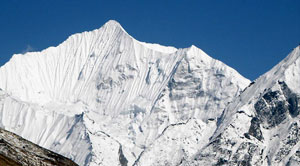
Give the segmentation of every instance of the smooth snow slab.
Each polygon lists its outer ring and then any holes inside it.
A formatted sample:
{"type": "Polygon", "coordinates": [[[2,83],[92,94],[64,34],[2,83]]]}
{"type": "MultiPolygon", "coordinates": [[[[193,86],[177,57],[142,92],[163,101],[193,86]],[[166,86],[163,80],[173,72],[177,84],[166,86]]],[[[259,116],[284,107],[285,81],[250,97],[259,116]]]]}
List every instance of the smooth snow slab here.
{"type": "MultiPolygon", "coordinates": [[[[10,61],[0,68],[0,88],[4,91],[1,99],[2,109],[0,109],[2,127],[18,134],[42,146],[69,157],[80,165],[125,165],[142,164],[145,159],[143,154],[150,153],[154,158],[157,151],[153,146],[158,146],[171,144],[170,139],[165,139],[164,133],[176,139],[174,149],[184,148],[188,153],[175,153],[180,158],[185,158],[195,153],[195,149],[197,141],[187,138],[195,133],[207,130],[214,131],[217,118],[230,101],[237,96],[251,82],[233,69],[221,62],[210,57],[200,49],[194,46],[183,49],[139,42],[132,37],[115,21],[109,21],[102,28],[92,31],[73,35],[57,47],[51,47],[40,52],[32,52],[24,54],[16,54],[10,61]],[[183,134],[177,137],[175,133],[183,130],[187,124],[187,135],[183,134]],[[168,127],[182,123],[181,128],[168,127]],[[36,130],[32,130],[32,126],[38,126],[36,130]],[[184,142],[189,139],[189,145],[184,142]],[[195,127],[200,123],[200,128],[195,127]]],[[[208,142],[209,137],[212,133],[208,131],[208,135],[200,135],[199,141],[208,142]]],[[[167,155],[166,162],[172,160],[168,150],[161,155],[167,155]]],[[[174,161],[172,165],[179,164],[174,161]]],[[[157,158],[160,162],[162,158],[157,158]]]]}

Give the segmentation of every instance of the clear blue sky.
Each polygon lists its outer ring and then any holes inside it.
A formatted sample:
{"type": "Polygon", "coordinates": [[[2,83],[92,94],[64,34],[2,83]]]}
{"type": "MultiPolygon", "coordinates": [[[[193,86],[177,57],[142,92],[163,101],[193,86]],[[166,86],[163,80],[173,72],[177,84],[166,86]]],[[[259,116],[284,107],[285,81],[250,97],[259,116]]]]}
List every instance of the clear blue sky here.
{"type": "Polygon", "coordinates": [[[148,42],[174,46],[179,48],[188,47],[193,44],[205,51],[211,56],[224,62],[237,70],[247,78],[254,79],[270,69],[280,61],[295,47],[300,43],[300,0],[209,0],[205,1],[195,0],[122,0],[118,1],[98,0],[1,0],[0,5],[0,65],[6,63],[14,53],[19,53],[29,50],[39,51],[50,46],[55,46],[64,41],[69,35],[80,32],[99,28],[107,21],[111,19],[117,20],[129,34],[138,40],[148,42]]]}

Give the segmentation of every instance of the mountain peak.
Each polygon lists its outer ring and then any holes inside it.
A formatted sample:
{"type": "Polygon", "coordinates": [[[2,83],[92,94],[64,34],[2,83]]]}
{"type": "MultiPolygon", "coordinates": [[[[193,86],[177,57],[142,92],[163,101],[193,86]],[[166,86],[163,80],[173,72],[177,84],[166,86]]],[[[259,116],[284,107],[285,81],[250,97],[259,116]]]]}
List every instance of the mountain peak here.
{"type": "MultiPolygon", "coordinates": [[[[237,96],[242,89],[250,82],[225,64],[210,57],[200,49],[193,45],[189,48],[179,49],[141,42],[136,40],[127,33],[117,21],[111,20],[98,29],[73,35],[60,45],[38,52],[31,53],[26,56],[18,55],[0,70],[0,87],[11,96],[0,95],[0,115],[12,115],[0,120],[0,124],[10,130],[42,146],[70,157],[80,165],[95,165],[101,162],[105,165],[118,165],[122,163],[134,164],[136,157],[143,154],[144,147],[150,145],[167,130],[171,129],[173,124],[183,125],[190,118],[199,117],[201,128],[205,128],[209,120],[214,121],[231,99],[237,96]],[[19,117],[27,121],[6,119],[10,117],[19,117]],[[39,126],[32,135],[31,126],[39,126]],[[32,120],[23,117],[33,117],[32,120]],[[48,135],[54,133],[54,137],[48,135]]],[[[189,149],[185,143],[179,142],[179,148],[189,149]]],[[[182,134],[183,138],[177,140],[185,140],[186,136],[182,134]]],[[[197,143],[192,139],[190,143],[197,143]]],[[[179,133],[172,130],[171,133],[179,133]]],[[[208,140],[208,136],[202,139],[208,140]]]]}
{"type": "Polygon", "coordinates": [[[107,21],[104,25],[105,26],[111,26],[116,27],[114,26],[121,27],[120,23],[115,20],[111,20],[107,21]]]}
{"type": "Polygon", "coordinates": [[[190,49],[199,49],[197,46],[193,45],[192,46],[191,44],[190,49]]]}
{"type": "Polygon", "coordinates": [[[106,22],[101,28],[104,27],[108,29],[120,29],[125,32],[126,32],[119,22],[118,22],[115,20],[110,20],[106,22]]]}

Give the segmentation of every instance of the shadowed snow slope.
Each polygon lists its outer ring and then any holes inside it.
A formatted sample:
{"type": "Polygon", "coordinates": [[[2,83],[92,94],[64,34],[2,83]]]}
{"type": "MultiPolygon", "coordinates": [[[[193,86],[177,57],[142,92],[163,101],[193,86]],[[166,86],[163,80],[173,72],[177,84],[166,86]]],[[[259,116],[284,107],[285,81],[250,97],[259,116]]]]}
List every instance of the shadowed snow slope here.
{"type": "Polygon", "coordinates": [[[0,116],[0,126],[44,147],[69,157],[80,165],[164,165],[168,163],[172,165],[177,165],[183,160],[196,154],[198,149],[208,143],[217,125],[216,120],[231,100],[239,95],[240,93],[250,82],[233,69],[221,62],[210,57],[197,47],[193,46],[183,49],[139,42],[126,33],[122,27],[116,21],[109,21],[102,28],[92,31],[73,35],[57,47],[51,47],[40,52],[31,52],[23,55],[19,54],[14,55],[10,61],[0,68],[0,116]]]}

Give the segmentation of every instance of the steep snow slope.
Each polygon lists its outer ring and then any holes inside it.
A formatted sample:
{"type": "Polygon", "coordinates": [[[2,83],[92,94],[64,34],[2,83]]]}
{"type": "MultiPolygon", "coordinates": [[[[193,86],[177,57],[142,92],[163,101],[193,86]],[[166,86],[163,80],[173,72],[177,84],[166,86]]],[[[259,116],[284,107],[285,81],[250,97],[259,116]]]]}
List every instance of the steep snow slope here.
{"type": "Polygon", "coordinates": [[[216,128],[216,121],[225,107],[234,97],[238,96],[243,88],[249,84],[248,80],[244,79],[234,70],[226,66],[221,62],[210,57],[201,50],[192,45],[187,51],[169,82],[167,86],[162,93],[159,100],[156,103],[150,116],[155,121],[159,122],[163,130],[157,141],[144,151],[139,161],[139,165],[163,165],[167,163],[171,165],[178,165],[182,159],[192,155],[209,141],[209,137],[212,136],[213,132],[216,128]]]}
{"type": "MultiPolygon", "coordinates": [[[[216,128],[216,119],[229,102],[235,97],[249,84],[249,80],[241,76],[234,70],[219,61],[213,59],[194,46],[184,49],[179,49],[140,42],[134,39],[115,21],[110,21],[101,28],[93,31],[73,35],[57,47],[51,47],[43,51],[14,55],[12,59],[0,69],[1,105],[0,113],[1,117],[1,127],[18,134],[25,138],[42,146],[69,157],[81,165],[125,165],[142,164],[146,157],[142,154],[150,153],[154,158],[155,152],[154,145],[160,146],[174,143],[164,138],[168,135],[175,136],[178,131],[188,128],[188,135],[182,134],[177,135],[180,139],[176,140],[175,148],[183,147],[189,154],[178,154],[180,158],[193,155],[196,151],[197,142],[193,141],[193,133],[212,131],[216,128]],[[190,140],[187,145],[185,140],[190,140]],[[32,126],[36,126],[33,131],[32,126]]],[[[209,135],[213,134],[209,132],[196,138],[203,142],[208,142],[209,135]]],[[[168,155],[168,151],[161,155],[168,155]]],[[[172,160],[171,156],[166,160],[172,160]]]]}
{"type": "Polygon", "coordinates": [[[182,165],[274,165],[300,165],[300,121],[299,117],[300,109],[300,46],[298,46],[281,62],[254,82],[237,98],[226,108],[221,118],[218,122],[219,126],[208,145],[199,150],[198,154],[185,161],[182,165]]]}
{"type": "Polygon", "coordinates": [[[91,143],[86,131],[85,127],[83,124],[81,115],[75,115],[71,116],[60,113],[66,110],[75,110],[75,106],[71,107],[63,106],[55,108],[47,108],[47,106],[41,106],[37,104],[28,103],[17,99],[0,90],[0,127],[4,128],[17,134],[43,147],[54,151],[76,160],[75,161],[81,164],[85,163],[90,153],[91,143]]]}

